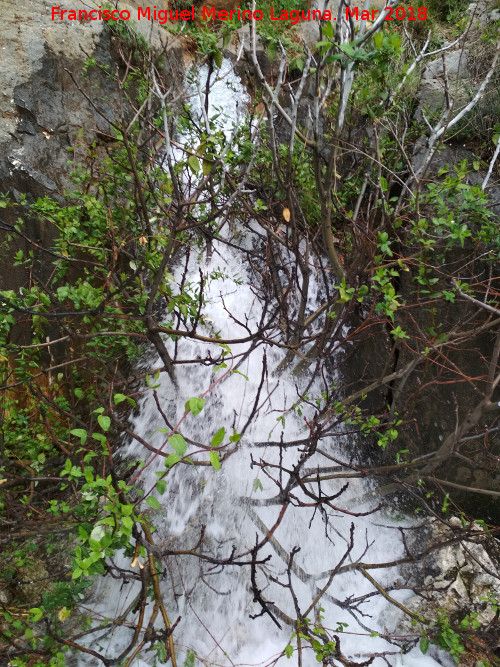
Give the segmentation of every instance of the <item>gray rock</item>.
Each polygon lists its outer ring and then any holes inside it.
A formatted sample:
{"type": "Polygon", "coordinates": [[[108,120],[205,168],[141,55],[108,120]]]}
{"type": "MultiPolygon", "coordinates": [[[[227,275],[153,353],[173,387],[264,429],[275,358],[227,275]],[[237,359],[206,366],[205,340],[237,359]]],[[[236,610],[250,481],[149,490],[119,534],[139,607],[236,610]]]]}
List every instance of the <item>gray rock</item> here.
{"type": "Polygon", "coordinates": [[[10,604],[13,598],[12,592],[10,590],[5,584],[0,584],[0,605],[6,605],[10,604]]]}
{"type": "MultiPolygon", "coordinates": [[[[0,0],[2,21],[0,49],[0,193],[8,193],[13,201],[19,201],[20,193],[27,194],[29,202],[48,194],[62,201],[69,184],[68,147],[90,145],[101,133],[110,134],[110,122],[120,117],[120,105],[117,87],[106,73],[94,67],[88,77],[83,76],[83,67],[88,58],[94,58],[114,72],[119,66],[115,42],[108,27],[101,21],[78,22],[65,20],[51,21],[51,4],[29,0],[0,0]]],[[[185,59],[181,41],[167,33],[157,22],[137,21],[135,9],[131,14],[130,27],[140,33],[155,50],[165,52],[165,74],[169,81],[182,83],[185,67],[185,59]]],[[[3,250],[0,259],[0,289],[18,289],[26,280],[21,267],[13,267],[12,253],[25,247],[20,241],[3,250]]],[[[102,4],[94,0],[61,0],[56,4],[66,10],[90,9],[102,4]]],[[[43,242],[48,242],[46,230],[33,228],[36,222],[26,221],[31,227],[28,232],[43,242]]],[[[2,221],[13,224],[20,212],[2,210],[2,221]]],[[[121,7],[132,7],[126,3],[120,2],[121,7]]]]}
{"type": "Polygon", "coordinates": [[[469,56],[466,50],[450,52],[428,64],[423,73],[421,83],[417,95],[419,106],[415,114],[416,120],[421,120],[423,112],[435,111],[445,106],[445,93],[446,89],[445,70],[449,94],[454,101],[454,108],[456,112],[474,96],[475,90],[470,81],[470,73],[468,68],[469,56]]]}
{"type": "Polygon", "coordinates": [[[423,76],[424,81],[438,78],[444,76],[444,70],[446,67],[446,73],[450,80],[454,78],[460,77],[461,79],[469,77],[468,64],[468,52],[465,50],[449,52],[444,55],[444,59],[441,57],[429,63],[424,71],[423,76]]]}
{"type": "Polygon", "coordinates": [[[480,1],[471,3],[466,10],[466,14],[471,17],[472,16],[482,30],[489,25],[497,23],[500,19],[500,9],[493,9],[490,2],[480,1]]]}
{"type": "MultiPolygon", "coordinates": [[[[460,620],[474,612],[483,629],[495,618],[495,612],[487,601],[488,596],[495,595],[500,599],[500,581],[498,563],[494,562],[487,547],[498,550],[493,540],[481,535],[483,529],[476,524],[471,526],[475,536],[454,542],[453,538],[463,529],[459,518],[453,518],[449,521],[450,527],[435,521],[424,540],[422,535],[412,548],[420,551],[434,544],[444,543],[441,547],[434,550],[421,562],[423,580],[419,581],[421,588],[418,594],[409,597],[403,603],[407,609],[421,615],[427,619],[438,619],[438,610],[442,610],[454,623],[460,620]]],[[[398,618],[396,632],[404,634],[414,632],[410,617],[404,616],[398,618]]],[[[385,624],[394,622],[396,615],[391,611],[385,624]]],[[[411,571],[410,565],[408,574],[414,580],[419,577],[419,573],[411,571]]]]}
{"type": "MultiPolygon", "coordinates": [[[[114,110],[119,108],[117,91],[111,80],[96,70],[86,80],[82,75],[83,66],[88,58],[94,57],[114,71],[118,66],[108,28],[103,21],[51,21],[51,5],[24,0],[13,3],[9,0],[0,0],[0,9],[2,17],[2,43],[0,47],[0,153],[9,163],[16,159],[28,170],[43,174],[63,188],[67,182],[66,173],[67,149],[83,131],[85,139],[90,142],[96,137],[96,130],[108,133],[110,129],[109,123],[115,116],[114,110]],[[77,86],[92,100],[92,105],[77,86]]],[[[127,2],[119,5],[131,9],[130,27],[138,32],[155,50],[175,53],[175,57],[166,59],[174,77],[182,77],[184,69],[181,46],[178,39],[171,37],[159,24],[136,19],[137,13],[127,2]]],[[[58,4],[61,8],[77,10],[97,7],[102,3],[77,0],[61,0],[58,4]]],[[[0,182],[0,192],[10,189],[16,182],[16,178],[0,182]]]]}

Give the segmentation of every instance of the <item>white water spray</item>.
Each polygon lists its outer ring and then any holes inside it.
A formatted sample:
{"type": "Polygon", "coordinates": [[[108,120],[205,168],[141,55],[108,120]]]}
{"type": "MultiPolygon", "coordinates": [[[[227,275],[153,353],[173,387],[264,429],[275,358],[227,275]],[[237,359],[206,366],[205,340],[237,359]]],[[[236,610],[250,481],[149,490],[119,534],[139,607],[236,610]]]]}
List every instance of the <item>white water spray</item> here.
{"type": "MultiPolygon", "coordinates": [[[[175,388],[166,373],[161,375],[157,399],[170,424],[176,424],[183,415],[186,400],[206,394],[205,407],[198,416],[188,415],[181,429],[193,453],[209,445],[215,432],[223,426],[227,434],[220,452],[235,449],[218,472],[209,466],[176,465],[167,477],[167,493],[158,497],[163,508],[154,515],[155,543],[165,552],[196,549],[217,559],[229,559],[234,546],[235,554],[248,553],[277,521],[283,504],[272,500],[279,490],[260,467],[251,467],[251,458],[291,469],[300,456],[300,446],[281,450],[269,441],[290,442],[307,436],[306,420],[312,418],[315,409],[309,403],[294,411],[290,408],[301,398],[302,382],[285,374],[275,377],[272,372],[284,357],[284,350],[265,341],[254,348],[251,342],[231,345],[224,359],[226,367],[214,372],[214,365],[190,364],[176,366],[179,388],[175,388]],[[251,415],[251,422],[237,446],[227,444],[229,435],[241,432],[251,415]]],[[[287,584],[290,569],[296,603],[303,614],[327,583],[331,572],[346,553],[354,521],[354,546],[343,565],[358,561],[380,563],[396,560],[404,554],[397,529],[401,524],[385,513],[357,516],[328,510],[328,522],[316,507],[295,507],[289,504],[272,541],[258,552],[258,561],[267,560],[256,567],[256,582],[273,613],[274,621],[254,600],[248,567],[229,564],[221,567],[188,555],[167,555],[162,561],[161,588],[171,622],[181,617],[174,634],[179,666],[190,652],[196,655],[196,665],[297,665],[296,639],[290,642],[295,651],[290,661],[282,654],[294,630],[285,620],[297,617],[291,590],[276,583],[287,584]],[[293,568],[289,567],[290,552],[297,547],[293,568]]],[[[259,240],[251,226],[226,232],[233,246],[215,240],[210,261],[192,251],[187,268],[174,275],[174,283],[200,287],[200,268],[205,281],[202,323],[199,334],[237,340],[258,329],[263,307],[259,292],[258,276],[247,263],[245,251],[259,249],[259,240]]],[[[343,568],[308,615],[312,622],[320,622],[339,637],[342,654],[359,663],[373,655],[387,653],[386,659],[377,656],[371,665],[429,666],[449,663],[443,655],[437,661],[415,649],[403,656],[396,645],[372,633],[390,634],[395,628],[385,626],[391,606],[357,569],[343,568]],[[356,605],[355,599],[374,593],[356,605]]],[[[139,591],[138,583],[105,578],[94,593],[94,613],[110,619],[125,615],[139,591]]],[[[166,437],[157,431],[165,426],[152,390],[145,394],[130,427],[155,447],[161,447],[166,437]]],[[[122,456],[152,461],[140,475],[140,483],[148,492],[159,478],[154,473],[165,470],[164,462],[133,442],[123,447],[122,456]]],[[[217,353],[213,344],[183,338],[177,342],[176,359],[206,359],[217,353]]],[[[121,653],[133,631],[117,626],[94,641],[109,656],[121,653]]],[[[370,510],[355,501],[367,491],[364,481],[355,478],[337,502],[338,506],[357,513],[370,510]]],[[[231,72],[229,88],[212,89],[215,104],[234,117],[234,89],[241,91],[241,84],[231,72]]],[[[340,457],[355,444],[341,437],[321,442],[323,448],[340,457]]],[[[375,577],[383,587],[395,582],[399,575],[396,568],[377,569],[375,577]]],[[[319,285],[312,280],[307,308],[314,312],[319,285]]],[[[312,650],[303,647],[303,667],[319,664],[312,650]]],[[[344,481],[324,482],[323,493],[329,495],[338,492],[344,481]]],[[[413,592],[403,590],[390,593],[401,602],[413,592]]],[[[144,358],[143,368],[158,366],[156,358],[144,358]]],[[[132,665],[152,664],[138,655],[132,665]]],[[[320,393],[321,386],[309,387],[310,397],[320,393]]],[[[130,569],[130,562],[122,558],[118,565],[130,569]]],[[[320,459],[311,458],[307,465],[313,469],[320,459]]],[[[195,456],[195,460],[208,460],[208,453],[195,456]]],[[[127,613],[133,625],[134,614],[127,613]]]]}

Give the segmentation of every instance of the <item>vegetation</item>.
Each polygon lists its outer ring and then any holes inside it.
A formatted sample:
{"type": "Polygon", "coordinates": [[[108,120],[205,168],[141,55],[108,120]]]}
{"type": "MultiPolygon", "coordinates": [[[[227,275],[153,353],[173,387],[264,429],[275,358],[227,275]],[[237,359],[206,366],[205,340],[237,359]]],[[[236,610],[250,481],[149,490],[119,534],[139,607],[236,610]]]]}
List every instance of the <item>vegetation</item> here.
{"type": "MultiPolygon", "coordinates": [[[[370,29],[337,31],[326,22],[314,51],[264,27],[270,54],[279,53],[271,82],[262,72],[253,36],[249,59],[258,90],[245,123],[225,134],[203,104],[200,118],[166,80],[161,58],[121,25],[115,28],[125,62],[117,76],[94,59],[86,63],[85,75],[100,67],[116,88],[122,111],[103,141],[72,148],[70,166],[73,188],[62,202],[3,194],[0,209],[17,221],[1,223],[5,246],[27,277],[21,290],[2,290],[0,322],[0,498],[4,530],[0,540],[0,630],[3,657],[11,666],[64,665],[68,650],[83,651],[106,665],[125,664],[146,653],[176,667],[182,641],[160,583],[165,558],[196,558],[202,566],[247,569],[256,609],[291,632],[281,655],[299,660],[313,654],[321,664],[348,664],[340,639],[348,624],[325,616],[322,603],[337,575],[353,570],[373,587],[369,594],[343,601],[345,612],[362,619],[361,604],[379,594],[414,621],[415,633],[390,638],[403,653],[418,644],[425,654],[431,642],[448,651],[458,665],[466,653],[484,664],[499,664],[492,650],[497,637],[498,603],[493,593],[483,601],[495,620],[481,623],[475,611],[453,619],[446,610],[429,619],[398,602],[375,576],[395,563],[369,563],[363,555],[350,560],[359,537],[352,522],[343,557],[316,579],[295,562],[298,549],[284,550],[274,535],[289,508],[316,508],[329,537],[335,512],[355,518],[376,511],[381,498],[405,490],[408,511],[418,511],[448,526],[450,511],[464,519],[451,541],[458,545],[494,544],[498,520],[490,506],[475,514],[477,496],[497,500],[500,325],[498,266],[500,231],[487,196],[488,176],[478,186],[468,180],[477,167],[466,160],[432,169],[447,137],[483,98],[498,61],[500,41],[492,47],[492,58],[469,108],[447,108],[419,123],[406,93],[424,56],[413,50],[411,38],[376,21],[370,29]],[[303,423],[306,436],[293,440],[270,436],[266,455],[252,459],[253,475],[272,484],[276,493],[266,504],[279,508],[274,525],[259,524],[257,542],[214,551],[202,532],[188,549],[171,547],[156,539],[156,519],[176,469],[205,468],[214,476],[244,441],[250,425],[270,403],[261,390],[273,372],[305,380],[305,389],[278,416],[278,424],[314,411],[303,423]],[[262,319],[238,339],[227,339],[202,315],[209,282],[224,276],[223,268],[203,273],[195,284],[186,279],[191,253],[212,253],[214,243],[227,243],[248,263],[262,319]],[[208,442],[198,442],[194,430],[217,386],[240,371],[240,361],[262,346],[284,351],[279,368],[268,368],[265,355],[254,406],[242,429],[211,423],[208,442]],[[103,576],[138,582],[140,591],[125,617],[97,619],[84,606],[89,585],[103,576]],[[208,390],[184,403],[176,422],[164,411],[157,391],[163,381],[175,393],[189,364],[208,374],[208,390]],[[160,445],[133,430],[129,417],[145,394],[152,394],[162,421],[160,445]],[[342,502],[349,482],[368,477],[379,487],[373,509],[355,512],[342,502]],[[130,629],[129,640],[118,655],[108,656],[87,640],[116,624],[130,629]],[[118,462],[116,453],[123,434],[143,447],[144,459],[118,462]],[[338,457],[327,444],[346,435],[359,440],[361,450],[338,457]],[[207,344],[207,358],[183,357],[186,340],[207,344]],[[266,577],[269,545],[281,560],[281,577],[266,577]],[[304,607],[297,599],[298,580],[311,580],[312,597],[304,607]],[[285,610],[270,601],[278,585],[290,594],[285,610]],[[259,245],[249,249],[239,236],[252,223],[259,245]],[[154,484],[146,484],[143,471],[163,459],[154,484]],[[319,282],[320,302],[311,310],[312,272],[319,282]],[[151,349],[155,356],[146,372],[136,361],[151,349]],[[287,450],[297,453],[291,466],[283,461],[287,450]],[[131,563],[126,569],[115,562],[120,553],[131,563]],[[244,353],[233,351],[241,342],[249,345],[244,353]],[[44,231],[42,244],[32,229],[44,231]]],[[[206,96],[221,64],[220,42],[213,32],[195,29],[201,61],[209,63],[206,96]]],[[[449,541],[443,537],[410,549],[403,527],[401,564],[411,562],[418,574],[425,569],[425,559],[449,541]]],[[[454,21],[458,4],[439,7],[454,21]]],[[[189,649],[182,651],[187,666],[199,658],[189,649]]],[[[495,152],[484,153],[494,174],[495,152]]]]}

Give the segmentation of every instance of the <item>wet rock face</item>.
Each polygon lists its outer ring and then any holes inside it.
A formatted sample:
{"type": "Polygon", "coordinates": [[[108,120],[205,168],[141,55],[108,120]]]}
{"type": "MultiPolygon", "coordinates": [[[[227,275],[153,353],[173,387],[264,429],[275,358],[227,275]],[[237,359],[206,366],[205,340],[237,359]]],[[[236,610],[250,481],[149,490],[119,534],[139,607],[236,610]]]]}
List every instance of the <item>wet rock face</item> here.
{"type": "MultiPolygon", "coordinates": [[[[115,118],[118,99],[116,88],[110,79],[94,68],[89,79],[81,75],[87,58],[94,58],[114,71],[118,64],[109,29],[103,21],[52,21],[51,6],[26,0],[14,3],[9,0],[0,0],[2,15],[2,37],[0,75],[0,187],[3,192],[17,183],[25,188],[27,180],[36,182],[34,196],[38,196],[38,190],[55,190],[66,182],[67,147],[74,145],[78,137],[80,142],[90,143],[96,136],[96,131],[109,132],[109,121],[115,118]]],[[[157,25],[131,19],[130,26],[137,31],[156,49],[171,49],[167,33],[157,25]]],[[[97,3],[63,0],[57,4],[63,9],[88,9],[97,3]]],[[[176,60],[180,66],[173,74],[182,76],[182,58],[176,60]]],[[[132,17],[137,15],[127,3],[119,4],[130,8],[132,17]]]]}
{"type": "MultiPolygon", "coordinates": [[[[52,22],[50,6],[25,0],[13,3],[8,0],[0,0],[0,8],[2,12],[2,37],[0,79],[0,146],[19,139],[18,134],[36,135],[37,127],[33,113],[38,112],[40,124],[51,133],[61,126],[60,98],[64,94],[61,88],[61,81],[56,79],[57,72],[47,59],[50,53],[63,67],[72,61],[83,63],[88,55],[94,54],[105,32],[105,26],[99,22],[80,23],[76,22],[52,22]],[[18,91],[23,86],[30,91],[18,91]],[[30,82],[40,85],[29,87],[30,82]]],[[[60,6],[69,10],[70,3],[63,1],[60,6]]]]}
{"type": "MultiPolygon", "coordinates": [[[[114,37],[103,21],[52,21],[51,5],[30,0],[0,0],[2,40],[0,47],[0,194],[8,193],[12,201],[20,201],[21,194],[27,194],[29,202],[46,195],[61,199],[69,184],[70,168],[67,161],[73,156],[67,150],[76,145],[85,147],[110,132],[110,122],[119,117],[118,91],[111,78],[97,68],[93,68],[91,76],[84,77],[84,65],[89,58],[94,58],[114,72],[120,66],[114,37]]],[[[182,80],[184,69],[182,49],[178,39],[175,43],[157,23],[139,22],[132,18],[129,24],[157,50],[166,51],[165,67],[170,78],[182,80]]],[[[19,239],[3,252],[0,258],[0,289],[18,289],[26,280],[21,267],[12,267],[12,255],[20,249],[26,250],[19,239]]],[[[102,3],[77,0],[62,0],[57,3],[61,9],[76,10],[96,8],[102,3]]],[[[27,234],[43,245],[50,241],[48,229],[36,228],[27,220],[27,234]]],[[[12,225],[16,219],[2,210],[1,220],[12,225]]],[[[131,5],[124,2],[119,5],[130,8],[132,17],[137,16],[131,5]]]]}
{"type": "MultiPolygon", "coordinates": [[[[2,143],[2,157],[0,161],[0,175],[2,191],[9,190],[17,200],[21,192],[27,192],[34,198],[46,194],[62,193],[67,181],[68,148],[75,143],[78,134],[83,134],[89,139],[94,138],[96,130],[109,133],[109,124],[104,117],[90,110],[89,104],[82,104],[82,95],[72,83],[69,71],[78,77],[83,67],[80,60],[62,61],[46,45],[44,51],[28,79],[18,82],[11,93],[11,105],[15,114],[16,126],[12,129],[5,123],[0,123],[0,132],[7,140],[2,143]]],[[[111,121],[112,115],[109,104],[100,106],[111,121]]]]}
{"type": "MultiPolygon", "coordinates": [[[[87,58],[98,53],[104,58],[110,51],[110,42],[103,25],[97,22],[86,24],[53,23],[48,5],[23,0],[13,3],[8,0],[0,0],[0,10],[2,14],[2,36],[0,70],[0,193],[8,194],[12,201],[20,201],[21,194],[27,194],[30,201],[46,195],[61,198],[68,183],[68,149],[82,130],[90,140],[94,137],[98,119],[75,86],[65,68],[75,73],[80,81],[83,64],[87,58]]],[[[21,240],[15,240],[2,250],[0,265],[0,289],[18,289],[25,281],[23,268],[13,266],[12,256],[19,249],[27,251],[21,240]]],[[[45,243],[47,231],[27,220],[27,232],[38,242],[45,243]]],[[[12,225],[21,211],[15,213],[2,210],[1,221],[12,225]]],[[[69,7],[68,3],[62,2],[60,6],[69,7]]]]}

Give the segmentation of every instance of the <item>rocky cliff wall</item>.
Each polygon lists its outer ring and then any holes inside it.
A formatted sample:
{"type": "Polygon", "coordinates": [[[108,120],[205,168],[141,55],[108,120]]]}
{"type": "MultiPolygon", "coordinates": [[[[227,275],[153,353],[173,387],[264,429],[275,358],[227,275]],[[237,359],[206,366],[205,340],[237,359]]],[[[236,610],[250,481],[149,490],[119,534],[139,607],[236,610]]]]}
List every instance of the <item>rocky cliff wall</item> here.
{"type": "MultiPolygon", "coordinates": [[[[110,133],[110,121],[116,119],[119,107],[118,90],[105,72],[95,68],[88,79],[83,74],[84,63],[90,58],[94,58],[114,72],[120,64],[111,29],[103,21],[75,22],[66,21],[52,22],[51,5],[39,0],[22,0],[14,3],[9,0],[0,0],[0,14],[2,18],[2,33],[0,69],[0,193],[9,194],[11,200],[19,202],[23,192],[31,200],[47,195],[61,199],[68,184],[70,154],[67,149],[76,145],[88,145],[110,133]]],[[[180,40],[171,36],[156,23],[138,22],[133,18],[129,23],[158,53],[164,52],[167,56],[164,60],[170,78],[182,82],[184,70],[184,52],[180,40]]],[[[21,240],[4,245],[0,252],[0,289],[17,289],[26,279],[22,267],[13,267],[13,254],[24,247],[21,240]]],[[[63,9],[86,9],[98,7],[100,3],[63,0],[57,4],[63,9]]],[[[28,233],[43,244],[51,231],[42,227],[31,228],[28,221],[28,233]]],[[[16,220],[2,212],[2,223],[13,224],[16,220]]],[[[133,9],[128,3],[120,3],[121,7],[133,9]]]]}

